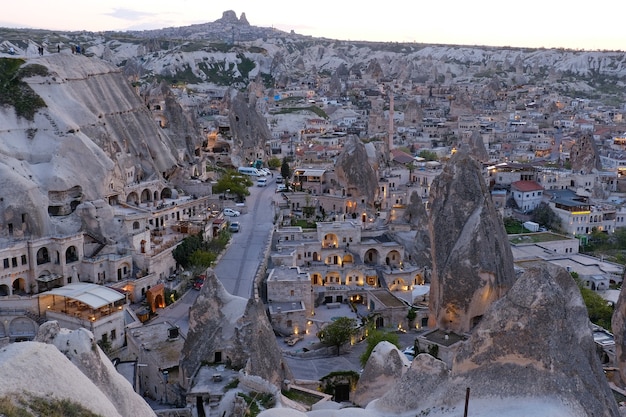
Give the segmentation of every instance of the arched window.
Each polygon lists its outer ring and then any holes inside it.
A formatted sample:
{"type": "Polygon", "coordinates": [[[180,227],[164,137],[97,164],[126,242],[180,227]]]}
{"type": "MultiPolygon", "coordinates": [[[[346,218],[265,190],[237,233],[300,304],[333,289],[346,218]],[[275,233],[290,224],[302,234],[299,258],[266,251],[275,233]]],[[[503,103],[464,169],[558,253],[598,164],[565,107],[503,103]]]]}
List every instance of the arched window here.
{"type": "Polygon", "coordinates": [[[45,264],[50,262],[50,259],[49,254],[47,248],[43,247],[38,250],[37,255],[37,265],[45,264]]]}
{"type": "Polygon", "coordinates": [[[66,264],[72,263],[78,261],[78,254],[77,250],[75,246],[71,246],[67,248],[65,255],[66,260],[66,264]]]}

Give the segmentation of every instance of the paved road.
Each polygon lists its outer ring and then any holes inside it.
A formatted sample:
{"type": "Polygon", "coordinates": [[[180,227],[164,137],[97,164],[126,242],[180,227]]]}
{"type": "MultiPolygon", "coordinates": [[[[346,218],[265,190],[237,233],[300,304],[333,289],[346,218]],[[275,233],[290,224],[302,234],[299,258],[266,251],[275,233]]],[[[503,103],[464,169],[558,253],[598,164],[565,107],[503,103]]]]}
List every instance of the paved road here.
{"type": "Polygon", "coordinates": [[[233,233],[232,239],[227,249],[214,269],[217,276],[230,294],[247,298],[251,298],[254,279],[258,268],[263,260],[270,233],[273,227],[274,207],[272,203],[275,193],[274,177],[268,177],[268,185],[264,187],[253,186],[249,188],[251,195],[247,197],[244,213],[238,217],[231,217],[230,221],[239,221],[241,226],[239,233],[233,233]]]}
{"type": "MultiPolygon", "coordinates": [[[[259,187],[255,185],[249,188],[251,195],[247,198],[245,212],[241,216],[228,218],[232,221],[239,221],[241,225],[241,231],[232,235],[231,242],[217,264],[214,269],[218,278],[222,282],[229,293],[250,299],[255,274],[262,260],[270,232],[273,226],[274,207],[272,203],[275,189],[273,177],[269,177],[267,187],[259,187]]],[[[167,322],[180,328],[180,332],[186,337],[188,330],[188,313],[200,291],[189,290],[175,303],[160,311],[158,316],[150,323],[158,323],[167,322]]]]}

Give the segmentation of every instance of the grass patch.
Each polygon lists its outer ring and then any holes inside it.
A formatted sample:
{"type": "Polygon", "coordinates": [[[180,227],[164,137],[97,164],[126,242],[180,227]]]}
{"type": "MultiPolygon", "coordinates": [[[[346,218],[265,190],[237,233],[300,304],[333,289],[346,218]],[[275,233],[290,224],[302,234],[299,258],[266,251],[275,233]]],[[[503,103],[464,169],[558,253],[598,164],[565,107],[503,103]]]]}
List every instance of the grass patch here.
{"type": "Polygon", "coordinates": [[[0,398],[0,415],[4,417],[36,417],[40,416],[53,417],[102,417],[101,415],[94,413],[81,405],[68,399],[60,399],[40,397],[30,395],[22,397],[18,395],[12,399],[6,396],[0,398]]]}
{"type": "Polygon", "coordinates": [[[265,409],[273,407],[274,403],[275,403],[273,395],[266,393],[260,393],[252,392],[248,395],[243,393],[238,393],[238,396],[244,399],[248,405],[245,415],[247,417],[256,417],[262,410],[261,408],[265,409]]]}
{"type": "Polygon", "coordinates": [[[282,393],[284,396],[292,400],[310,407],[314,404],[320,401],[321,397],[305,392],[297,390],[283,390],[282,393]]]}
{"type": "Polygon", "coordinates": [[[26,62],[22,59],[6,58],[0,58],[0,105],[13,107],[17,115],[26,119],[32,121],[37,110],[41,108],[47,107],[43,99],[35,93],[29,85],[21,79],[37,75],[44,76],[49,75],[46,67],[36,64],[32,64],[21,67],[26,62]]]}
{"type": "Polygon", "coordinates": [[[328,115],[320,108],[316,106],[309,106],[307,107],[286,107],[274,112],[274,114],[288,114],[297,112],[302,111],[307,111],[315,113],[318,116],[325,119],[328,119],[328,115]]]}

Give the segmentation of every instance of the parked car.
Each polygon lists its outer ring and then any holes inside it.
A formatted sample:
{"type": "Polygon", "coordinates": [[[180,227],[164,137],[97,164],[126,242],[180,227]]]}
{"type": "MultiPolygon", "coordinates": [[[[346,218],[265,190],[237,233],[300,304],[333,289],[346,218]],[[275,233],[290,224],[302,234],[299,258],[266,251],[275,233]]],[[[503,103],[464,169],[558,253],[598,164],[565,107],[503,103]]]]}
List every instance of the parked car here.
{"type": "Polygon", "coordinates": [[[286,190],[286,186],[283,184],[278,184],[276,187],[276,191],[274,192],[282,192],[286,190]]]}
{"type": "Polygon", "coordinates": [[[282,176],[280,175],[278,175],[276,179],[276,183],[278,184],[282,184],[284,180],[282,176]]]}
{"type": "Polygon", "coordinates": [[[231,222],[229,226],[229,231],[235,233],[240,231],[240,223],[238,222],[231,222]]]}
{"type": "Polygon", "coordinates": [[[403,354],[411,361],[415,358],[416,355],[415,348],[414,346],[409,346],[403,350],[403,354]]]}
{"type": "Polygon", "coordinates": [[[261,168],[260,170],[264,172],[266,176],[270,176],[272,174],[270,169],[268,168],[261,168]]]}
{"type": "Polygon", "coordinates": [[[223,210],[223,214],[226,216],[238,217],[241,213],[239,211],[228,208],[226,208],[223,210]]]}
{"type": "Polygon", "coordinates": [[[198,291],[200,291],[204,284],[204,279],[198,278],[194,281],[193,286],[193,288],[198,291]]]}

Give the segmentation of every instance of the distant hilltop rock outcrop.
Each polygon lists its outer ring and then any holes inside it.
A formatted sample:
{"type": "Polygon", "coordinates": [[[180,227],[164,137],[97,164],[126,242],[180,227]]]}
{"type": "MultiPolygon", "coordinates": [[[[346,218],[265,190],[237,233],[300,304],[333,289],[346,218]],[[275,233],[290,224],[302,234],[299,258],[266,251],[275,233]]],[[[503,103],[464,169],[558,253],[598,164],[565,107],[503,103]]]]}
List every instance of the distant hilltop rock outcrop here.
{"type": "Polygon", "coordinates": [[[502,221],[491,200],[479,164],[466,153],[458,151],[451,159],[442,172],[433,182],[430,193],[430,227],[433,270],[431,280],[429,303],[429,326],[461,333],[468,332],[474,327],[491,304],[502,296],[513,285],[515,278],[512,253],[502,221]]]}
{"type": "Polygon", "coordinates": [[[224,11],[221,18],[214,21],[214,23],[228,24],[243,25],[249,26],[250,25],[244,13],[241,14],[241,18],[238,20],[236,13],[232,10],[227,10],[229,11],[224,11]]]}
{"type": "Polygon", "coordinates": [[[399,383],[372,406],[374,410],[400,414],[410,412],[414,415],[430,410],[446,410],[457,415],[462,413],[466,389],[470,388],[469,410],[483,410],[486,403],[492,415],[497,415],[498,410],[528,410],[524,415],[543,416],[566,415],[574,417],[615,417],[620,415],[617,404],[608,384],[597,355],[587,311],[576,283],[564,268],[546,264],[541,264],[527,269],[504,296],[492,304],[467,341],[461,343],[451,370],[443,363],[425,354],[418,355],[399,383]]]}
{"type": "Polygon", "coordinates": [[[27,407],[29,403],[38,399],[42,401],[62,401],[75,403],[84,409],[103,417],[155,417],[156,415],[142,397],[135,393],[131,385],[117,370],[96,344],[92,334],[84,329],[73,331],[59,328],[57,322],[47,322],[41,326],[35,342],[11,343],[0,350],[0,397],[13,399],[17,408],[27,407]]]}
{"type": "Polygon", "coordinates": [[[265,312],[265,306],[259,301],[249,300],[229,294],[212,270],[207,270],[207,275],[202,289],[190,311],[189,322],[189,331],[183,348],[181,364],[186,375],[192,376],[202,363],[215,363],[218,351],[223,362],[235,369],[244,369],[248,374],[259,376],[274,385],[280,387],[283,380],[291,377],[291,373],[283,359],[270,323],[265,312]]]}

